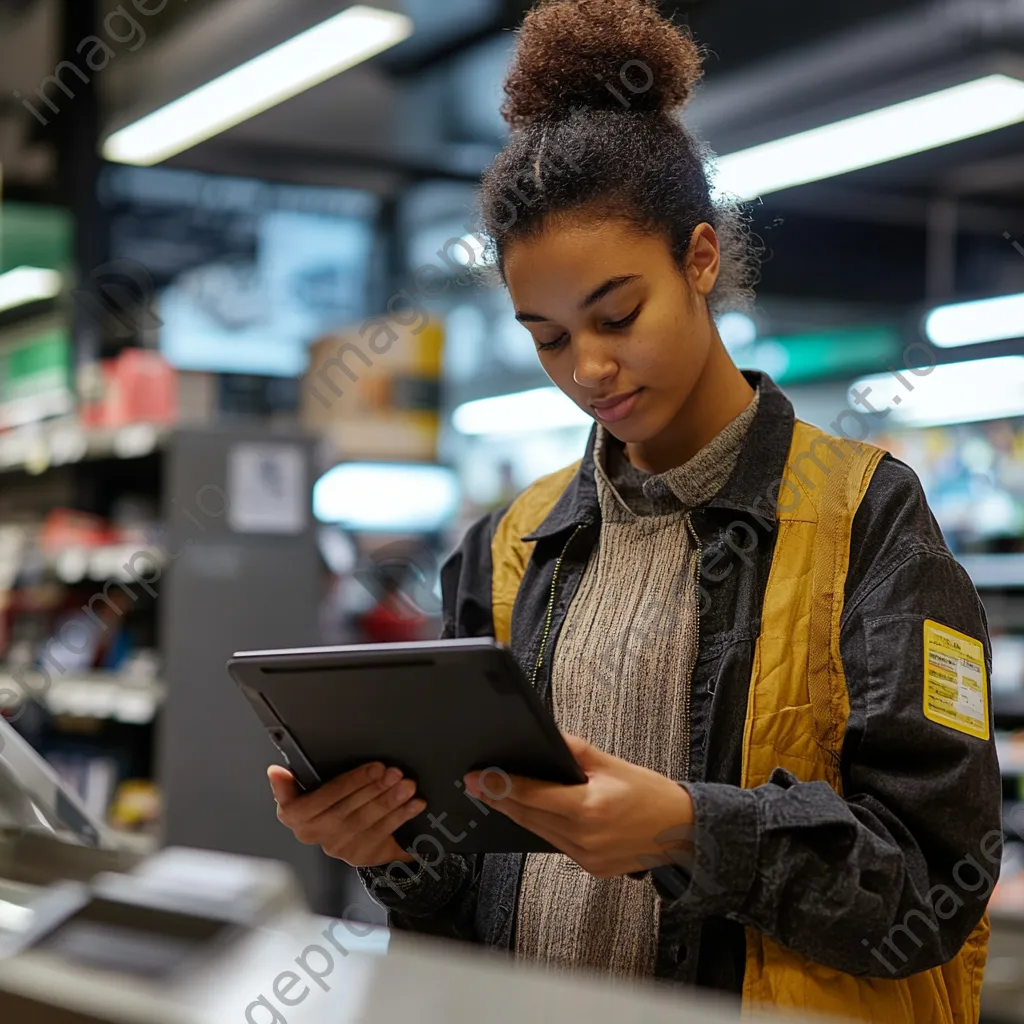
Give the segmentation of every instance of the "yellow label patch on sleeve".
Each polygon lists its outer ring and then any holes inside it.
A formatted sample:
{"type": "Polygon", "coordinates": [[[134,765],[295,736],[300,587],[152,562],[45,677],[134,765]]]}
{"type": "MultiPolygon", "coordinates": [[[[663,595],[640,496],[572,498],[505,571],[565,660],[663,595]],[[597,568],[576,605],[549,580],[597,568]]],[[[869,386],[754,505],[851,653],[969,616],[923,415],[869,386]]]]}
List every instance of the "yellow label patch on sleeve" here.
{"type": "Polygon", "coordinates": [[[924,686],[923,709],[925,717],[934,722],[987,741],[990,735],[987,681],[983,646],[980,641],[927,618],[924,623],[924,686]]]}

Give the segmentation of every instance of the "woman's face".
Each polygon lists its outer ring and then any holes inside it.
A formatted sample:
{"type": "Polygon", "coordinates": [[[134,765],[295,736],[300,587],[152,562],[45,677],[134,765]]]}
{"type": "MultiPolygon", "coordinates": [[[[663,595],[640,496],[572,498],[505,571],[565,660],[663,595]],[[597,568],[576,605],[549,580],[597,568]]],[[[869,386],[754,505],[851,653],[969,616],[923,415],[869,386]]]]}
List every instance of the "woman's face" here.
{"type": "Polygon", "coordinates": [[[544,369],[555,385],[623,442],[639,443],[652,439],[665,430],[686,403],[706,363],[715,334],[705,301],[719,273],[718,239],[709,224],[694,229],[686,275],[678,269],[663,237],[641,234],[628,222],[616,219],[585,223],[577,221],[549,226],[538,238],[511,243],[505,255],[505,277],[518,319],[530,331],[544,369]]]}

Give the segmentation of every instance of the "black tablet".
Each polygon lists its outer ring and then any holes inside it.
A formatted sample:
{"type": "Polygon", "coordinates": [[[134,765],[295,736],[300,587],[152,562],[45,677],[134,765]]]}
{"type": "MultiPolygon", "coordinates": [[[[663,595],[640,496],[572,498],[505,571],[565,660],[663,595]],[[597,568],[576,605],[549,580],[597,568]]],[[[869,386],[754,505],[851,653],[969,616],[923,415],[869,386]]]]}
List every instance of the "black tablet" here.
{"type": "MultiPolygon", "coordinates": [[[[426,801],[426,809],[395,832],[397,842],[407,849],[419,835],[430,835],[447,852],[550,852],[554,847],[464,792],[463,775],[472,770],[497,769],[486,776],[487,790],[497,798],[508,792],[502,772],[571,785],[587,781],[552,718],[526,678],[509,649],[489,638],[480,638],[235,653],[227,667],[302,787],[310,790],[344,772],[374,760],[396,766],[417,782],[417,795],[426,801]]],[[[427,841],[416,850],[438,849],[427,841]]]]}

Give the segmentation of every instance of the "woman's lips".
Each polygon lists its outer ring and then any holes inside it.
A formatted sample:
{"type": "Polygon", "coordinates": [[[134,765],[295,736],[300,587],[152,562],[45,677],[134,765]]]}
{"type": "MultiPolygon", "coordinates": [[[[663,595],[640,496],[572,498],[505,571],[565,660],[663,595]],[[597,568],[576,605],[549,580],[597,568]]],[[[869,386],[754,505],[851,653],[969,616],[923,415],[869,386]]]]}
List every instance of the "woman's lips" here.
{"type": "Polygon", "coordinates": [[[612,422],[619,421],[630,415],[643,389],[640,388],[623,396],[610,404],[604,404],[600,407],[591,406],[595,416],[603,422],[612,422]]]}

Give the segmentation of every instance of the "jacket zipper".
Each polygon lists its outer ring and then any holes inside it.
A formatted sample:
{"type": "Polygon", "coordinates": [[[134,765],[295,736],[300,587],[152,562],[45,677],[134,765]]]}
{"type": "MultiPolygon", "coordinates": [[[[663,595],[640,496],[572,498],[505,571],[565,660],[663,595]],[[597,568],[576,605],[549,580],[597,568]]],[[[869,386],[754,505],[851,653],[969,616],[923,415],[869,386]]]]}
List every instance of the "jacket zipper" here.
{"type": "MultiPolygon", "coordinates": [[[[555,562],[549,593],[549,599],[545,616],[545,623],[540,646],[531,678],[531,686],[536,690],[536,684],[550,632],[556,593],[557,582],[561,566],[568,549],[579,532],[590,524],[582,523],[576,526],[555,562]]],[[[516,933],[516,922],[519,901],[528,853],[523,853],[520,857],[518,872],[510,913],[512,920],[510,932],[510,952],[515,953],[516,933]]]]}
{"type": "Polygon", "coordinates": [[[549,600],[546,612],[544,629],[538,654],[531,678],[531,685],[535,688],[550,631],[556,592],[557,581],[562,562],[569,547],[577,535],[587,524],[578,524],[555,562],[550,589],[549,600]]]}
{"type": "Polygon", "coordinates": [[[693,526],[691,513],[687,511],[685,519],[688,530],[696,546],[696,553],[693,576],[695,588],[696,640],[693,662],[691,666],[684,696],[684,781],[689,781],[691,765],[691,752],[690,748],[692,731],[691,724],[691,707],[692,685],[697,660],[700,650],[700,587],[699,583],[702,560],[702,544],[693,526]]]}

